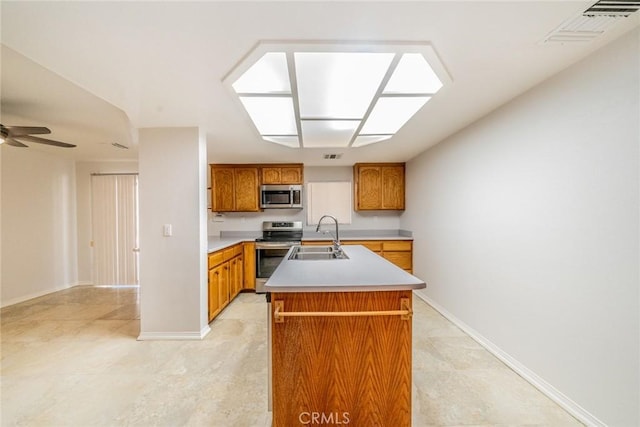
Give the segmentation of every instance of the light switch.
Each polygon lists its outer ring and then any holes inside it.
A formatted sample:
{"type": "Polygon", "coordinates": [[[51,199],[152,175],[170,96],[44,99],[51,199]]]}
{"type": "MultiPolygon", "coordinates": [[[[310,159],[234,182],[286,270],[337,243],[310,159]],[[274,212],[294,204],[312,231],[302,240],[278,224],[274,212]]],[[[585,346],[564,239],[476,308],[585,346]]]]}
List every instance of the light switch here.
{"type": "Polygon", "coordinates": [[[165,237],[169,237],[172,236],[172,225],[170,224],[164,224],[163,229],[163,234],[165,237]]]}

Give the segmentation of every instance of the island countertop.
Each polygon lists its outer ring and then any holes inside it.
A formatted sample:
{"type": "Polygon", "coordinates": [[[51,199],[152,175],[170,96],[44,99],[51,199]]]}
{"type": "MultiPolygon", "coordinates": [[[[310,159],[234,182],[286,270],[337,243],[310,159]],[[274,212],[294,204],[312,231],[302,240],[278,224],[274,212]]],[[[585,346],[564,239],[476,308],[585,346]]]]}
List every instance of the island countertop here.
{"type": "Polygon", "coordinates": [[[425,282],[403,270],[361,245],[350,245],[341,247],[350,259],[314,260],[289,260],[290,251],[274,272],[265,285],[265,291],[270,292],[344,292],[367,291],[386,291],[419,289],[427,287],[425,282]]]}

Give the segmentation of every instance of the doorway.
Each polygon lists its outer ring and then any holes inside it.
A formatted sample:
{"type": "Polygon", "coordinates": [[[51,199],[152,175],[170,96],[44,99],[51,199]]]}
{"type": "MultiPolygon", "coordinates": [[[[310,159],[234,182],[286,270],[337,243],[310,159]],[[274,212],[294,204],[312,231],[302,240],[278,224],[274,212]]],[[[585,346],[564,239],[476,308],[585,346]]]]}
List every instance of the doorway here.
{"type": "Polygon", "coordinates": [[[139,284],[138,265],[139,238],[138,233],[138,174],[92,174],[91,178],[92,196],[92,241],[93,265],[92,272],[94,285],[127,286],[139,284]]]}

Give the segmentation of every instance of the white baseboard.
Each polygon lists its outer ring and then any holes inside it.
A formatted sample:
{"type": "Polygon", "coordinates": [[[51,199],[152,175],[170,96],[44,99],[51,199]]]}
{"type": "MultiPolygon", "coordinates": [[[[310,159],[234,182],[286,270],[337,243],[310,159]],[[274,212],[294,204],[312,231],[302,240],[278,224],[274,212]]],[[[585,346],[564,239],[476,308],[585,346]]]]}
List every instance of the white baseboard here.
{"type": "Polygon", "coordinates": [[[532,371],[524,365],[467,325],[430,298],[424,290],[416,290],[414,293],[477,342],[488,351],[504,363],[519,375],[556,403],[581,422],[590,427],[607,427],[607,425],[532,371]]]}
{"type": "Polygon", "coordinates": [[[71,286],[93,286],[93,282],[91,281],[79,281],[75,284],[71,286]]]}
{"type": "Polygon", "coordinates": [[[4,308],[13,305],[32,299],[70,288],[78,284],[69,284],[50,289],[33,293],[28,294],[18,297],[7,300],[0,303],[0,307],[4,308]]]}
{"type": "Polygon", "coordinates": [[[201,340],[210,332],[211,328],[207,325],[199,332],[141,332],[137,339],[138,341],[153,340],[201,340]]]}

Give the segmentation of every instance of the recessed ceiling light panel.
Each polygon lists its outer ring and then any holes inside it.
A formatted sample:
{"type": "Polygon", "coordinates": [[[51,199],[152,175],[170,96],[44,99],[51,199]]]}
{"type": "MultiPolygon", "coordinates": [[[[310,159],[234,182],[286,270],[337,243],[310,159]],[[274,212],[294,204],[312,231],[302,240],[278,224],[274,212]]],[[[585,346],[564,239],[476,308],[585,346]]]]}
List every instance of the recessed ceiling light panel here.
{"type": "Polygon", "coordinates": [[[360,121],[346,120],[302,120],[302,129],[304,148],[327,147],[348,147],[356,130],[360,126],[360,121]]]}
{"type": "Polygon", "coordinates": [[[297,79],[297,88],[300,105],[300,118],[334,118],[341,119],[356,118],[361,119],[368,109],[395,54],[375,53],[334,52],[321,53],[317,52],[300,53],[296,52],[294,56],[297,79]]]}
{"type": "Polygon", "coordinates": [[[263,97],[241,96],[240,99],[256,127],[261,135],[297,135],[297,130],[293,105],[291,97],[263,97]]]}
{"type": "Polygon", "coordinates": [[[390,139],[394,135],[388,134],[390,135],[360,135],[356,137],[351,147],[360,147],[390,139]]]}
{"type": "Polygon", "coordinates": [[[427,97],[381,97],[378,100],[361,131],[361,134],[394,134],[431,98],[427,97]]]}
{"type": "Polygon", "coordinates": [[[271,52],[264,55],[232,84],[233,88],[238,94],[247,93],[263,94],[284,93],[291,94],[291,88],[288,73],[286,54],[283,52],[271,52]]]}
{"type": "Polygon", "coordinates": [[[442,83],[423,55],[416,53],[408,53],[403,54],[393,74],[386,85],[383,93],[388,94],[392,93],[397,94],[434,94],[440,90],[442,83]]]}
{"type": "Polygon", "coordinates": [[[445,85],[451,81],[431,46],[426,43],[343,43],[302,43],[260,44],[223,80],[235,93],[251,119],[262,139],[290,147],[361,147],[391,138],[430,99],[445,85]]]}

